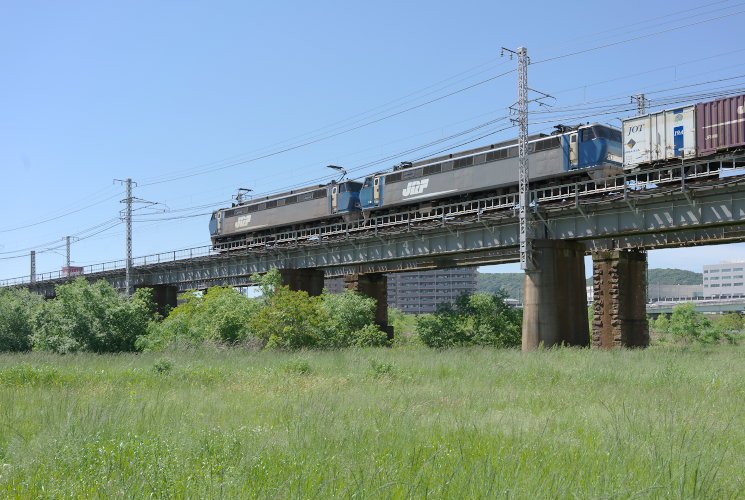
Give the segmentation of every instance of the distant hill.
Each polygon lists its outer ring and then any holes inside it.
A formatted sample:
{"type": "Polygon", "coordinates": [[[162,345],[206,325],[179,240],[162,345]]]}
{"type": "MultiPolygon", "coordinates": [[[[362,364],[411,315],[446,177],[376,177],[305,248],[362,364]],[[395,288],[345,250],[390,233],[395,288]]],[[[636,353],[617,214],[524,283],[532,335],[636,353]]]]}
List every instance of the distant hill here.
{"type": "Polygon", "coordinates": [[[522,297],[524,282],[524,273],[479,273],[478,280],[477,290],[482,292],[497,293],[500,289],[507,293],[509,298],[513,298],[517,299],[522,297]]]}
{"type": "Polygon", "coordinates": [[[703,282],[703,274],[685,270],[663,268],[665,269],[650,269],[648,272],[648,283],[652,284],[671,285],[701,285],[703,282]]]}
{"type": "MultiPolygon", "coordinates": [[[[500,290],[506,291],[509,298],[522,298],[523,293],[524,275],[521,273],[479,273],[477,290],[486,292],[495,293],[500,290]]],[[[652,284],[669,285],[699,285],[703,283],[703,274],[685,270],[664,268],[666,269],[648,269],[648,283],[652,284]]],[[[592,278],[587,278],[587,285],[592,285],[592,278]]]]}

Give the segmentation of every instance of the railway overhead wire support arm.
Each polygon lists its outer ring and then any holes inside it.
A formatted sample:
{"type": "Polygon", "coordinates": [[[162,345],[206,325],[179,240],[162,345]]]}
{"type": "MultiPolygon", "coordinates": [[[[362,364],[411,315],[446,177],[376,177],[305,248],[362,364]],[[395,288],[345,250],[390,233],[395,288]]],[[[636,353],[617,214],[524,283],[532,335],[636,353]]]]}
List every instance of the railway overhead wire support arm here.
{"type": "MultiPolygon", "coordinates": [[[[518,147],[519,169],[518,187],[519,191],[519,228],[520,260],[521,270],[530,271],[535,270],[535,264],[532,257],[532,234],[529,191],[529,184],[530,180],[529,173],[528,127],[529,113],[529,90],[533,90],[528,87],[528,73],[527,68],[530,63],[527,47],[519,47],[516,51],[502,47],[502,56],[506,50],[511,56],[516,55],[518,60],[518,86],[517,119],[513,120],[519,127],[518,147]]],[[[542,92],[535,91],[543,95],[538,100],[551,96],[542,92]]]]}

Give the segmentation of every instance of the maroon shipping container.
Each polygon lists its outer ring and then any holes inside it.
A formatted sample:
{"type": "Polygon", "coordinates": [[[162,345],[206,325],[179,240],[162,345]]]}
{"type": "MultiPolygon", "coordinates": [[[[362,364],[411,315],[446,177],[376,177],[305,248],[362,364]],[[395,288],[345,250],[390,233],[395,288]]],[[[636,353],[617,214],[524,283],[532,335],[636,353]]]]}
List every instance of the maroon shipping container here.
{"type": "Polygon", "coordinates": [[[696,106],[697,138],[698,156],[705,156],[713,154],[720,150],[745,146],[745,95],[741,95],[698,104],[696,106]]]}

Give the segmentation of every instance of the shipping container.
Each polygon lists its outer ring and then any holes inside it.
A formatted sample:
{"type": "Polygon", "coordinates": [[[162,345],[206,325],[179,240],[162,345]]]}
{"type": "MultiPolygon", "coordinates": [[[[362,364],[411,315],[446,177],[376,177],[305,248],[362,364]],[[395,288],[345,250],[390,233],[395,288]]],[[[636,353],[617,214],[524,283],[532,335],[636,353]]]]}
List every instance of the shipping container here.
{"type": "Polygon", "coordinates": [[[676,158],[687,158],[696,156],[695,106],[687,106],[678,109],[661,111],[656,113],[631,118],[623,121],[623,161],[626,169],[637,165],[676,158]]]}
{"type": "Polygon", "coordinates": [[[745,94],[734,97],[728,97],[709,102],[696,104],[698,156],[707,156],[715,153],[720,150],[745,146],[745,94]]]}

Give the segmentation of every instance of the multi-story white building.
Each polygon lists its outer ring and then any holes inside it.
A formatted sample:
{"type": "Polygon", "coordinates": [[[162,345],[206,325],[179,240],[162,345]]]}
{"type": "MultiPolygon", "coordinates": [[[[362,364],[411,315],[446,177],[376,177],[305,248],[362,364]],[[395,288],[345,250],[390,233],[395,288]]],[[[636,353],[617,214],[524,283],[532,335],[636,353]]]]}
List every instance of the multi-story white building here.
{"type": "Polygon", "coordinates": [[[703,276],[703,284],[704,296],[708,298],[718,298],[745,297],[745,260],[738,261],[723,261],[718,264],[710,265],[704,265],[703,276]]]}

